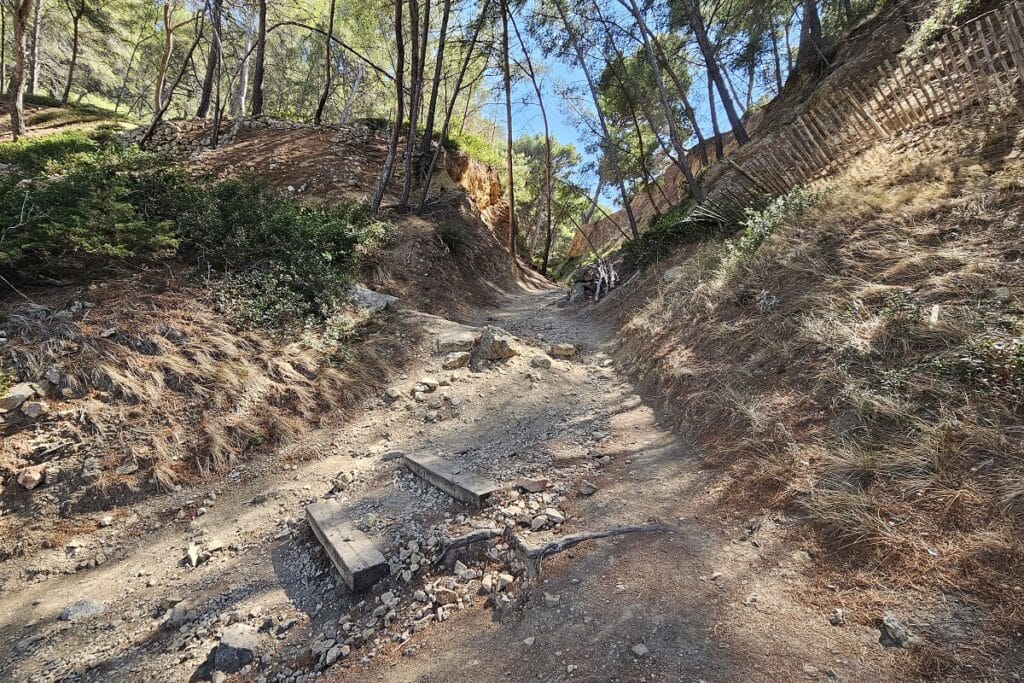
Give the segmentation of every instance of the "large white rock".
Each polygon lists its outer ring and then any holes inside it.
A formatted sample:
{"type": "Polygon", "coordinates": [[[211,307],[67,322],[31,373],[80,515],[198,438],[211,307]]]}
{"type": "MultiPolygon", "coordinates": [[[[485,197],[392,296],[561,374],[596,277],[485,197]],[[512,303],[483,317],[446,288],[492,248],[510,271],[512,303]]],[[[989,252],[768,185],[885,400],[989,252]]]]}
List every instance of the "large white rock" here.
{"type": "Polygon", "coordinates": [[[354,305],[361,309],[373,312],[379,312],[383,310],[388,306],[398,301],[398,297],[373,291],[360,284],[353,284],[349,290],[350,296],[354,305]]]}

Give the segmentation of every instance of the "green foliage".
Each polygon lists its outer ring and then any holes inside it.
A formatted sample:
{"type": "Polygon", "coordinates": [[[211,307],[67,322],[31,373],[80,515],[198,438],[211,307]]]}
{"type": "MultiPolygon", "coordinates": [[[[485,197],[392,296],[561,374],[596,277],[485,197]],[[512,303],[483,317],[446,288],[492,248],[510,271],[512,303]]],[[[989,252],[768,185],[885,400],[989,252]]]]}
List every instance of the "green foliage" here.
{"type": "Polygon", "coordinates": [[[15,382],[15,377],[10,373],[2,368],[0,368],[0,395],[4,395],[15,382]]]}
{"type": "Polygon", "coordinates": [[[622,248],[627,267],[644,269],[664,258],[680,245],[707,240],[720,233],[718,226],[712,223],[684,221],[689,209],[689,204],[675,206],[668,212],[656,218],[640,236],[638,240],[632,240],[625,243],[622,248]]]}
{"type": "Polygon", "coordinates": [[[775,198],[766,208],[759,210],[747,209],[742,232],[735,238],[726,242],[727,253],[734,256],[744,256],[754,253],[769,236],[820,201],[821,193],[799,188],[783,196],[775,198]]]}
{"type": "Polygon", "coordinates": [[[450,133],[444,143],[445,147],[451,151],[464,153],[478,161],[498,169],[503,168],[506,164],[504,145],[496,145],[491,143],[482,136],[470,133],[455,134],[450,133]]]}
{"type": "Polygon", "coordinates": [[[459,223],[451,221],[445,221],[435,225],[435,232],[438,238],[447,250],[451,253],[457,255],[462,254],[467,243],[467,236],[465,226],[459,223]]]}
{"type": "Polygon", "coordinates": [[[278,326],[326,316],[344,294],[361,255],[379,245],[387,235],[386,227],[361,206],[311,207],[253,180],[230,180],[204,185],[191,180],[183,169],[133,147],[102,145],[82,136],[60,135],[0,145],[0,158],[14,166],[0,178],[0,225],[9,226],[0,231],[0,263],[26,281],[57,278],[80,281],[102,270],[127,267],[180,252],[196,255],[202,264],[227,275],[219,285],[225,307],[239,322],[264,326],[278,326]]]}

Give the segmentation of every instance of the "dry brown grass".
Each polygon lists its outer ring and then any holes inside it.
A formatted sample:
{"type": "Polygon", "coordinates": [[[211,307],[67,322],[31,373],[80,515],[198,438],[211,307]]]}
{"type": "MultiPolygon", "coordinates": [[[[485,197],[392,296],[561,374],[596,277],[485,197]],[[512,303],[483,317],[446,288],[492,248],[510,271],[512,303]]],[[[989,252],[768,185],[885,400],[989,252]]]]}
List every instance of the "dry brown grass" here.
{"type": "MultiPolygon", "coordinates": [[[[296,438],[301,431],[337,419],[381,387],[388,367],[398,364],[409,351],[410,340],[394,335],[387,324],[355,316],[339,341],[311,334],[298,341],[274,340],[254,333],[236,330],[217,313],[205,289],[166,273],[146,273],[127,280],[109,282],[70,296],[96,305],[73,314],[66,308],[68,292],[50,294],[48,306],[16,305],[4,326],[12,340],[4,350],[3,366],[25,380],[40,381],[48,369],[56,368],[63,379],[50,392],[51,413],[73,410],[75,420],[49,419],[33,432],[74,432],[74,439],[85,445],[77,454],[101,457],[105,477],[95,485],[100,491],[117,487],[136,489],[146,480],[164,487],[227,467],[250,454],[278,447],[296,438]],[[139,464],[139,476],[116,475],[116,468],[124,464],[139,464]],[[113,327],[119,332],[105,338],[102,333],[113,327]]],[[[10,431],[0,447],[0,455],[10,468],[32,451],[29,441],[41,435],[10,431]]]]}
{"type": "Polygon", "coordinates": [[[696,436],[710,464],[728,469],[735,483],[725,496],[740,507],[781,506],[802,513],[815,533],[807,541],[821,546],[838,567],[832,580],[847,585],[869,577],[863,600],[871,601],[879,585],[917,595],[956,594],[988,614],[960,654],[942,665],[922,654],[920,672],[957,678],[984,661],[995,661],[1008,635],[1024,626],[1021,578],[1024,565],[1024,406],[1020,380],[1024,367],[990,342],[1003,342],[1003,350],[1022,337],[1024,165],[1011,151],[1023,148],[1024,118],[1015,109],[960,122],[955,128],[929,132],[929,149],[913,141],[901,148],[877,147],[828,182],[830,190],[814,209],[768,239],[752,257],[726,257],[720,243],[691,247],[673,265],[683,265],[683,275],[668,285],[653,272],[620,309],[624,357],[675,413],[678,427],[696,436]],[[768,293],[778,300],[773,308],[760,307],[752,294],[768,293]],[[1010,299],[995,296],[998,288],[1008,288],[1010,299]]]}

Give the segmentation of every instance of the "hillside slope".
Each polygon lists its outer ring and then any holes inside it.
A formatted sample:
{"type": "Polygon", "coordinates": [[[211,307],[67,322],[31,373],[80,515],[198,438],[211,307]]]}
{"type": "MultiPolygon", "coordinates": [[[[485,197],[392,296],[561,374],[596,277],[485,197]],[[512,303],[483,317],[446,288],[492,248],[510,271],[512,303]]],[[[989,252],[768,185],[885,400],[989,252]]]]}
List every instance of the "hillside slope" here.
{"type": "Polygon", "coordinates": [[[1011,96],[874,147],[828,178],[757,213],[736,237],[686,245],[610,296],[603,310],[622,328],[618,356],[658,399],[678,429],[692,435],[705,452],[706,465],[726,472],[731,483],[719,494],[720,505],[737,510],[788,510],[803,519],[790,535],[807,547],[818,566],[820,582],[840,595],[849,622],[878,625],[887,611],[914,632],[915,665],[921,674],[953,678],[1001,678],[1024,669],[1020,575],[1024,572],[1024,451],[1021,439],[1024,380],[1022,226],[1024,206],[1024,126],[1017,91],[1011,96]]]}

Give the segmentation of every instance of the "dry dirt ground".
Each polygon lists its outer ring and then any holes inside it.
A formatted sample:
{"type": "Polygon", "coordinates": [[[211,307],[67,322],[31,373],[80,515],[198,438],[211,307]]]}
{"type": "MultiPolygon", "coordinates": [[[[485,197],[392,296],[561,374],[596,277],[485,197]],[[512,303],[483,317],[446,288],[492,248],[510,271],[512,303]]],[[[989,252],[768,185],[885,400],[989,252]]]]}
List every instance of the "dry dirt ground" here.
{"type": "Polygon", "coordinates": [[[891,680],[898,677],[908,653],[880,646],[874,615],[846,613],[844,625],[830,625],[829,617],[844,599],[808,578],[813,559],[781,538],[790,522],[780,514],[734,519],[714,506],[721,476],[700,468],[695,450],[662,427],[647,400],[605,354],[606,332],[590,317],[564,305],[564,291],[542,288],[516,293],[472,322],[474,326],[499,325],[517,337],[518,356],[487,368],[443,371],[430,346],[437,335],[466,327],[434,316],[406,311],[407,322],[424,330],[426,342],[394,388],[399,398],[374,400],[345,427],[315,432],[279,453],[239,467],[217,480],[160,496],[97,518],[98,525],[45,550],[0,564],[0,680],[178,680],[223,675],[208,665],[225,631],[243,634],[255,658],[227,680],[588,680],[592,681],[891,680]],[[353,594],[341,581],[304,520],[304,504],[333,495],[394,562],[393,574],[367,593],[353,594]],[[529,580],[501,537],[476,545],[460,556],[466,566],[436,563],[439,540],[508,523],[519,537],[534,545],[570,533],[597,531],[659,519],[670,531],[585,542],[543,561],[540,577],[529,580]],[[525,476],[549,480],[545,492],[501,491],[484,510],[469,509],[410,475],[393,452],[436,454],[510,484],[525,476]],[[579,356],[543,367],[547,341],[577,344],[579,356]],[[566,521],[535,532],[515,522],[551,508],[566,521]],[[422,376],[435,377],[442,385],[416,400],[411,393],[422,376]],[[481,586],[509,571],[515,579],[500,592],[488,594],[481,586]],[[597,489],[585,496],[584,481],[597,489]],[[453,603],[440,607],[443,592],[453,603]]]}

